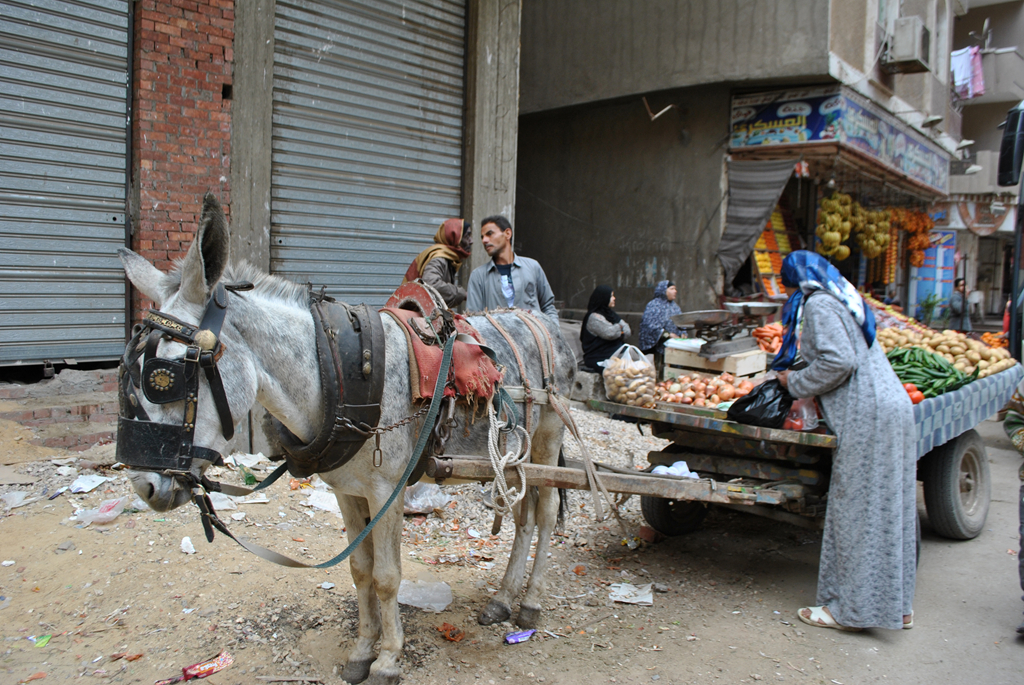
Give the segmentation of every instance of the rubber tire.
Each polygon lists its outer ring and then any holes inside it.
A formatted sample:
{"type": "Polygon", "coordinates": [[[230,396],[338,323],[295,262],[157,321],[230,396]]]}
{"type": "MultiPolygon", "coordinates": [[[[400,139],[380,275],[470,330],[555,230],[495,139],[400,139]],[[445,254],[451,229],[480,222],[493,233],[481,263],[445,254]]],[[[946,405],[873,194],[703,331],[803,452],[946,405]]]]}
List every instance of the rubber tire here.
{"type": "Polygon", "coordinates": [[[991,499],[991,477],[985,445],[980,435],[974,430],[970,430],[957,438],[935,449],[923,458],[921,466],[925,503],[930,523],[934,531],[945,538],[965,540],[976,538],[984,530],[991,499]]]}
{"type": "Polygon", "coordinates": [[[644,518],[651,527],[664,535],[672,537],[687,534],[698,529],[709,511],[707,506],[701,502],[673,500],[652,496],[641,496],[641,511],[644,518]]]}

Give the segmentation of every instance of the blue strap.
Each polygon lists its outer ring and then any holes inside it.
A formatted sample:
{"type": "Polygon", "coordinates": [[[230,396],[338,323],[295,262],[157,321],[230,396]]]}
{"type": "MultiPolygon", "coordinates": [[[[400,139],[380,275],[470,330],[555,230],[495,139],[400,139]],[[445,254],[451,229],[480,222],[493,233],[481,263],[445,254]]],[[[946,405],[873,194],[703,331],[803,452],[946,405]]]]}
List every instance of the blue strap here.
{"type": "MultiPolygon", "coordinates": [[[[290,567],[311,568],[329,568],[347,559],[362,542],[392,505],[404,488],[417,464],[425,448],[442,403],[451,363],[455,340],[455,336],[450,336],[445,345],[442,360],[430,405],[422,428],[404,473],[387,501],[374,517],[353,541],[339,554],[328,561],[315,565],[304,564],[252,543],[235,538],[219,519],[205,511],[201,502],[197,501],[204,516],[204,526],[208,522],[247,550],[269,561],[290,567]]],[[[266,487],[280,477],[286,469],[286,465],[281,465],[253,491],[266,487]]]]}

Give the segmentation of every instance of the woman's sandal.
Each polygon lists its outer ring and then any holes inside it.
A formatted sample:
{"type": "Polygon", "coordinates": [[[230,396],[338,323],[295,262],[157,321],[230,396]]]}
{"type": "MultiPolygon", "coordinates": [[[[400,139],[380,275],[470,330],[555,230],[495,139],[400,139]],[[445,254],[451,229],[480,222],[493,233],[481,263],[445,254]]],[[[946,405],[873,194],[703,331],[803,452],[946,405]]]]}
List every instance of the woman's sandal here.
{"type": "Polygon", "coordinates": [[[816,627],[830,628],[848,632],[861,632],[863,628],[845,626],[838,624],[824,606],[816,606],[812,607],[805,607],[798,610],[798,619],[806,624],[816,627]],[[810,617],[805,617],[803,613],[805,610],[810,612],[810,617]]]}
{"type": "Polygon", "coordinates": [[[908,621],[904,621],[902,628],[906,630],[913,629],[914,625],[914,612],[912,611],[910,615],[910,619],[908,623],[908,621]]]}

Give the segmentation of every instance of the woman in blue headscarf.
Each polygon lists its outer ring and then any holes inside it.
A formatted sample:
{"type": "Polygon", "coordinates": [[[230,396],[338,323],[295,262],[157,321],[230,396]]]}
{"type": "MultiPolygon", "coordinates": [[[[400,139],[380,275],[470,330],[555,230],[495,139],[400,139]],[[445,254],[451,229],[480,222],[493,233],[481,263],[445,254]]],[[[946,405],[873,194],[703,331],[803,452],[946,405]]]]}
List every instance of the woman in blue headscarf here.
{"type": "Polygon", "coordinates": [[[851,630],[876,627],[896,629],[912,627],[916,563],[916,472],[915,429],[911,402],[876,339],[874,315],[852,285],[822,257],[813,252],[797,251],[785,257],[781,280],[791,294],[783,310],[784,340],[774,365],[781,381],[796,398],[817,397],[830,428],[840,438],[833,459],[818,579],[817,606],[799,609],[799,620],[814,626],[851,630]],[[796,356],[798,338],[799,352],[808,365],[799,371],[788,371],[796,356]]]}
{"type": "Polygon", "coordinates": [[[638,336],[638,347],[646,354],[657,354],[663,350],[664,334],[680,336],[680,331],[669,317],[682,313],[675,301],[677,294],[676,286],[670,280],[663,280],[656,284],[653,298],[646,306],[641,323],[638,336]]]}

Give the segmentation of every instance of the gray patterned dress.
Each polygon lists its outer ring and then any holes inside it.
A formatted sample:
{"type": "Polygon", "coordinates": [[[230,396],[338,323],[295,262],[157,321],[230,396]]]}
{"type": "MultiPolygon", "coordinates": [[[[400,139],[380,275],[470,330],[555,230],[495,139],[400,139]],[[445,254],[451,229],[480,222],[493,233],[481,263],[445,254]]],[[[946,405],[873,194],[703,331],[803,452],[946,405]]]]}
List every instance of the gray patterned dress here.
{"type": "Polygon", "coordinates": [[[868,348],[861,330],[843,303],[826,292],[820,291],[809,296],[804,305],[801,352],[809,367],[789,374],[788,387],[794,398],[818,397],[829,426],[839,438],[839,446],[834,453],[819,571],[817,603],[828,607],[836,622],[848,627],[901,629],[903,615],[911,613],[915,584],[916,558],[916,475],[915,430],[911,403],[878,343],[868,348]]]}

